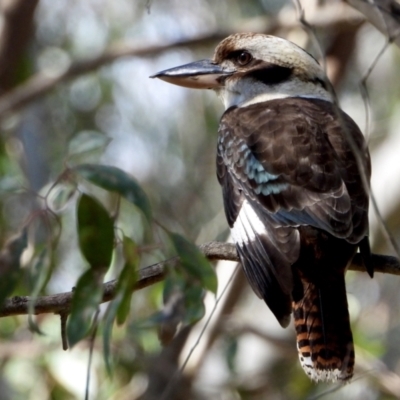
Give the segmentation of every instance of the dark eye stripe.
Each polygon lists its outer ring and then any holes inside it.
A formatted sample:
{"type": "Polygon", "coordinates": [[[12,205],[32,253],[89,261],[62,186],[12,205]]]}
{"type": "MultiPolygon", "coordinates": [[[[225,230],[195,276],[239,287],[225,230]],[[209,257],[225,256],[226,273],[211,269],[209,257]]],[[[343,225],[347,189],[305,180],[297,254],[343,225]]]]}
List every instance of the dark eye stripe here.
{"type": "Polygon", "coordinates": [[[271,85],[280,83],[288,80],[292,73],[294,69],[287,67],[280,66],[273,64],[264,64],[258,68],[250,71],[245,75],[259,81],[267,85],[271,85]]]}

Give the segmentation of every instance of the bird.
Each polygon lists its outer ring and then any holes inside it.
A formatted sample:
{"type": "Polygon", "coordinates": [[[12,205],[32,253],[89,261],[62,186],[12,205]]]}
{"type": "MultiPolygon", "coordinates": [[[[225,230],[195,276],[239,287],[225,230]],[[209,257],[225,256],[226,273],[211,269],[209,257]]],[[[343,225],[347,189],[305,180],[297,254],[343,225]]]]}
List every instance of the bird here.
{"type": "Polygon", "coordinates": [[[198,61],[164,70],[150,77],[188,88],[214,90],[226,107],[219,124],[216,159],[217,177],[221,186],[226,218],[246,277],[255,294],[264,300],[282,327],[288,327],[293,314],[300,363],[307,375],[315,382],[348,382],[353,376],[355,357],[345,284],[345,273],[358,251],[369,274],[373,278],[368,230],[369,187],[371,164],[367,144],[358,126],[339,106],[333,87],[318,61],[304,49],[285,39],[266,34],[245,32],[230,35],[219,43],[212,58],[198,61]]]}

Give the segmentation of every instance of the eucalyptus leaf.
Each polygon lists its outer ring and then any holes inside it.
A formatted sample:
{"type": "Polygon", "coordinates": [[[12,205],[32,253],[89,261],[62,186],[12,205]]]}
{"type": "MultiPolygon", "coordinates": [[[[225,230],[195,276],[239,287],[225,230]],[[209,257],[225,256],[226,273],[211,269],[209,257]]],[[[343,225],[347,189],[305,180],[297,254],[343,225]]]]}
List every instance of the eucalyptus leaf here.
{"type": "Polygon", "coordinates": [[[183,268],[192,276],[198,279],[205,288],[216,295],[218,282],[215,272],[208,261],[198,248],[180,235],[173,233],[169,233],[169,236],[177,253],[180,258],[183,268]]]}
{"type": "MultiPolygon", "coordinates": [[[[32,298],[36,298],[42,291],[48,281],[51,271],[51,266],[50,262],[49,249],[43,246],[37,253],[34,258],[30,269],[29,270],[30,279],[31,293],[32,298]]],[[[36,333],[43,335],[39,327],[33,318],[34,312],[34,302],[29,302],[29,313],[28,322],[30,330],[36,333]]]]}
{"type": "Polygon", "coordinates": [[[188,324],[192,324],[196,322],[202,318],[205,314],[204,297],[204,293],[203,288],[197,285],[193,285],[185,289],[184,296],[185,313],[183,323],[188,324]]]}
{"type": "Polygon", "coordinates": [[[110,142],[111,140],[110,138],[99,132],[90,130],[85,130],[80,132],[71,139],[69,143],[68,150],[68,155],[75,155],[99,150],[104,151],[104,150],[110,142]]]}
{"type": "Polygon", "coordinates": [[[20,263],[20,259],[22,254],[26,248],[28,243],[27,231],[25,227],[19,235],[12,238],[6,243],[0,254],[0,307],[8,296],[12,294],[19,281],[22,276],[22,272],[20,263]]]}
{"type": "Polygon", "coordinates": [[[85,179],[98,186],[108,191],[116,192],[139,208],[143,213],[149,222],[152,214],[150,203],[146,194],[134,178],[122,170],[116,167],[103,165],[89,164],[81,164],[72,169],[85,179]]]}
{"type": "Polygon", "coordinates": [[[122,293],[119,293],[110,304],[107,311],[106,315],[104,319],[103,332],[103,355],[108,375],[111,377],[112,375],[111,355],[110,346],[112,335],[112,331],[115,319],[115,316],[122,297],[122,293]]]}
{"type": "Polygon", "coordinates": [[[102,299],[103,289],[99,275],[91,269],[83,274],[78,281],[73,296],[70,315],[68,320],[67,329],[67,336],[69,344],[72,347],[81,340],[89,333],[93,317],[102,299]]]}
{"type": "Polygon", "coordinates": [[[55,212],[59,212],[63,210],[67,206],[69,202],[73,197],[76,191],[76,183],[72,182],[60,182],[51,190],[47,198],[47,200],[51,208],[55,212]]]}
{"type": "Polygon", "coordinates": [[[112,335],[112,331],[115,319],[116,319],[118,324],[124,323],[129,313],[133,287],[138,277],[137,269],[139,261],[139,258],[136,244],[128,237],[124,236],[123,241],[123,251],[125,259],[125,264],[119,276],[116,288],[116,296],[110,304],[107,311],[104,323],[103,336],[103,342],[104,358],[108,374],[111,376],[112,372],[110,352],[110,344],[112,335]]]}
{"type": "Polygon", "coordinates": [[[35,296],[39,295],[48,280],[49,271],[50,263],[49,250],[47,247],[41,246],[42,247],[37,253],[33,259],[29,270],[31,291],[31,296],[35,297],[35,296]]]}
{"type": "Polygon", "coordinates": [[[132,294],[132,290],[138,278],[138,273],[139,257],[136,244],[128,237],[124,236],[123,245],[125,260],[125,264],[118,279],[117,292],[123,294],[117,310],[117,322],[119,325],[125,322],[130,310],[130,305],[132,294]]]}
{"type": "Polygon", "coordinates": [[[78,201],[77,214],[79,246],[83,255],[93,269],[105,272],[108,268],[111,262],[114,245],[114,232],[113,221],[104,207],[99,202],[89,195],[83,194],[78,201]]]}

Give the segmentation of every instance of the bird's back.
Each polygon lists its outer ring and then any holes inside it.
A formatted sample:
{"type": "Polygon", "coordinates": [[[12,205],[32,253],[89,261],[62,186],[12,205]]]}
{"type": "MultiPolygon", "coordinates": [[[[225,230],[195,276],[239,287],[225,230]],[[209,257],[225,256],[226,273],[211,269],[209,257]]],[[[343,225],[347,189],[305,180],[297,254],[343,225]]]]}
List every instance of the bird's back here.
{"type": "Polygon", "coordinates": [[[353,373],[354,351],[347,304],[344,276],[346,269],[362,241],[367,241],[368,219],[368,191],[363,182],[362,173],[369,182],[370,168],[369,155],[361,132],[351,118],[332,103],[322,100],[297,97],[269,101],[227,110],[221,121],[217,162],[219,180],[223,188],[225,209],[245,272],[255,292],[264,299],[284,327],[293,308],[300,361],[307,374],[315,380],[349,380],[353,373]],[[363,170],[359,170],[360,160],[363,170]]]}

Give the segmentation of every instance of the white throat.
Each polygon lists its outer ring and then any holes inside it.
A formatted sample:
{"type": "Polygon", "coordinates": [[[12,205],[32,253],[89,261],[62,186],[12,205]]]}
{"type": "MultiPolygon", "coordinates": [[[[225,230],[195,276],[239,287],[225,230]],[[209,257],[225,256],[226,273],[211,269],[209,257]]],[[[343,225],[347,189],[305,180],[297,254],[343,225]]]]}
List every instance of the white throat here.
{"type": "Polygon", "coordinates": [[[287,81],[274,85],[268,85],[248,79],[231,80],[227,79],[224,87],[218,90],[217,93],[225,105],[225,109],[234,106],[242,107],[261,102],[288,97],[300,97],[320,99],[333,102],[332,94],[321,85],[310,81],[305,82],[297,78],[294,78],[287,81]]]}

